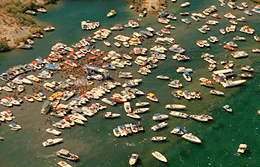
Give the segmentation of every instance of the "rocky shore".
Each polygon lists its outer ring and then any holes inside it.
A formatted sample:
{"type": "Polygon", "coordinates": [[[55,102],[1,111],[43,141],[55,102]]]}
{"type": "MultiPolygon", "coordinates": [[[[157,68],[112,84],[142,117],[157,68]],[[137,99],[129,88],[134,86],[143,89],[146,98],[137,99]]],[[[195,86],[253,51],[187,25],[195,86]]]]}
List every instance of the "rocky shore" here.
{"type": "Polygon", "coordinates": [[[167,3],[167,1],[165,0],[127,0],[129,4],[133,5],[136,11],[141,11],[145,9],[148,11],[146,12],[157,12],[161,10],[161,9],[166,7],[167,3]]]}
{"type": "Polygon", "coordinates": [[[0,33],[0,52],[2,52],[10,50],[15,47],[20,41],[22,41],[30,36],[34,33],[39,31],[42,29],[36,23],[30,15],[24,13],[25,10],[30,9],[34,9],[38,7],[42,7],[51,3],[56,3],[56,0],[12,0],[14,1],[6,0],[1,0],[0,3],[0,28],[1,26],[0,33]]]}

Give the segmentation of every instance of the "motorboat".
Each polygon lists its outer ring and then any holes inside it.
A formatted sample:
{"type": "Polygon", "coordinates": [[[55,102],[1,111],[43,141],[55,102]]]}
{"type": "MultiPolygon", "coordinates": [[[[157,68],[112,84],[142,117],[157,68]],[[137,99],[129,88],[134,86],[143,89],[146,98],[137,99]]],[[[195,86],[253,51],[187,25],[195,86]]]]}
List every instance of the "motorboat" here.
{"type": "Polygon", "coordinates": [[[132,154],[131,155],[131,156],[129,160],[129,165],[132,166],[133,166],[137,163],[139,155],[134,153],[132,154]]]}
{"type": "Polygon", "coordinates": [[[151,127],[151,128],[153,131],[157,131],[161,129],[166,127],[168,124],[169,123],[163,122],[162,122],[158,124],[151,127]]]}
{"type": "Polygon", "coordinates": [[[181,85],[180,80],[175,80],[177,79],[173,80],[169,83],[168,84],[169,87],[177,88],[181,88],[182,87],[182,83],[181,85]]]}
{"type": "Polygon", "coordinates": [[[172,59],[180,61],[183,61],[190,60],[190,57],[182,54],[176,53],[176,54],[172,56],[172,59]]]}
{"type": "Polygon", "coordinates": [[[138,115],[133,113],[128,113],[125,115],[131,118],[137,119],[141,119],[141,116],[138,115]]]}
{"type": "Polygon", "coordinates": [[[46,131],[46,132],[57,136],[61,134],[61,132],[55,129],[51,128],[47,128],[46,131]]]}
{"type": "Polygon", "coordinates": [[[224,105],[223,107],[226,111],[231,113],[233,111],[231,107],[228,105],[224,105]]]}
{"type": "Polygon", "coordinates": [[[71,165],[66,162],[62,160],[61,159],[58,163],[57,161],[57,165],[59,165],[61,167],[73,167],[71,165]]]}
{"type": "Polygon", "coordinates": [[[115,10],[111,10],[107,13],[107,17],[111,17],[116,15],[117,14],[115,10]]]}
{"type": "Polygon", "coordinates": [[[226,33],[225,29],[223,28],[221,28],[220,31],[221,34],[225,35],[226,33]]]}
{"type": "Polygon", "coordinates": [[[150,108],[140,108],[133,110],[134,115],[135,114],[139,114],[144,113],[150,110],[148,109],[150,108]]]}
{"type": "Polygon", "coordinates": [[[247,148],[247,144],[240,144],[238,149],[237,152],[238,153],[242,154],[245,153],[245,152],[247,148]]]}
{"type": "Polygon", "coordinates": [[[120,137],[121,135],[121,134],[118,128],[113,128],[113,133],[115,137],[120,137]]]}
{"type": "Polygon", "coordinates": [[[207,122],[210,120],[208,118],[203,115],[190,115],[189,117],[195,120],[202,122],[207,122]]]}
{"type": "Polygon", "coordinates": [[[209,93],[213,95],[223,96],[224,94],[224,92],[218,90],[212,89],[212,91],[211,89],[209,93]]]}
{"type": "Polygon", "coordinates": [[[191,79],[190,73],[186,72],[185,72],[182,74],[185,80],[189,82],[193,81],[192,80],[192,77],[191,79]]]}
{"type": "Polygon", "coordinates": [[[46,32],[53,31],[55,30],[55,27],[51,26],[48,26],[42,30],[46,32]]]}
{"type": "Polygon", "coordinates": [[[146,98],[152,101],[157,102],[159,101],[157,97],[156,98],[155,94],[151,93],[148,93],[146,96],[146,98]]]}
{"type": "Polygon", "coordinates": [[[255,69],[249,66],[242,66],[241,69],[243,71],[249,72],[253,72],[254,70],[255,69]]]}
{"type": "Polygon", "coordinates": [[[187,133],[181,136],[183,139],[184,139],[193,143],[201,143],[201,140],[197,137],[195,136],[191,133],[187,133]]]}
{"type": "Polygon", "coordinates": [[[105,40],[103,40],[103,42],[106,46],[110,47],[108,46],[111,46],[111,43],[109,41],[105,40]]]}
{"type": "Polygon", "coordinates": [[[169,80],[169,76],[163,75],[157,75],[157,77],[155,78],[165,80],[169,80]]]}
{"type": "Polygon", "coordinates": [[[188,118],[189,115],[185,113],[176,111],[170,111],[170,113],[169,114],[175,117],[182,118],[188,118]]]}
{"type": "Polygon", "coordinates": [[[184,135],[186,132],[186,130],[181,128],[182,127],[177,126],[172,130],[171,129],[170,133],[180,136],[184,135]]]}
{"type": "Polygon", "coordinates": [[[165,107],[167,109],[175,109],[179,110],[186,109],[186,106],[185,105],[177,104],[166,104],[165,107]]]}
{"type": "Polygon", "coordinates": [[[253,78],[255,76],[253,74],[249,73],[242,73],[237,75],[240,77],[243,78],[253,78]]]}
{"type": "Polygon", "coordinates": [[[191,23],[189,19],[188,18],[185,18],[181,19],[181,21],[187,24],[190,24],[191,23]]]}
{"type": "Polygon", "coordinates": [[[14,122],[10,123],[8,126],[12,129],[10,130],[16,131],[20,130],[22,127],[18,124],[14,122]]]}
{"type": "Polygon", "coordinates": [[[135,105],[135,106],[140,107],[146,106],[150,104],[151,103],[147,102],[138,101],[135,105]]]}
{"type": "Polygon", "coordinates": [[[121,114],[118,113],[106,112],[104,114],[105,119],[106,118],[116,118],[120,117],[121,114]]]}
{"type": "Polygon", "coordinates": [[[71,153],[67,150],[66,149],[62,149],[57,152],[57,156],[59,156],[59,157],[74,161],[76,161],[80,158],[75,154],[71,153]]]}
{"type": "Polygon", "coordinates": [[[244,83],[245,82],[247,81],[245,80],[236,80],[234,81],[228,80],[221,82],[221,85],[226,88],[231,87],[233,87],[244,83]]]}
{"type": "Polygon", "coordinates": [[[167,160],[166,157],[159,152],[157,151],[153,151],[151,154],[157,159],[160,161],[165,162],[166,164],[167,160]]]}
{"type": "Polygon", "coordinates": [[[57,138],[53,139],[48,139],[42,143],[44,147],[45,147],[57,144],[63,141],[63,138],[57,138]]]}
{"type": "Polygon", "coordinates": [[[176,72],[180,73],[189,72],[190,73],[194,71],[190,68],[182,67],[178,67],[176,70],[176,72]]]}
{"type": "Polygon", "coordinates": [[[130,104],[130,102],[124,102],[124,109],[126,113],[131,113],[132,111],[130,104]]]}
{"type": "Polygon", "coordinates": [[[164,136],[153,136],[151,139],[151,141],[157,142],[162,141],[164,141],[168,138],[164,136]]]}
{"type": "Polygon", "coordinates": [[[153,115],[152,119],[156,121],[160,121],[163,120],[168,119],[168,115],[167,114],[163,114],[157,113],[153,115]]]}

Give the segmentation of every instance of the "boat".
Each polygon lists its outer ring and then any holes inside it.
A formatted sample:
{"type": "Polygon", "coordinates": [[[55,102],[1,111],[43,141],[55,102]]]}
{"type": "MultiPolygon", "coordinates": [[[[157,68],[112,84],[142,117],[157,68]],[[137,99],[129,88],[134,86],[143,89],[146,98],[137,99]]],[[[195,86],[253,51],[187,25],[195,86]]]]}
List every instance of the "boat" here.
{"type": "Polygon", "coordinates": [[[212,91],[211,89],[209,93],[213,95],[223,96],[224,94],[224,92],[218,90],[212,89],[212,91]]]}
{"type": "Polygon", "coordinates": [[[247,81],[245,80],[237,80],[233,81],[227,80],[228,81],[221,82],[221,85],[226,88],[231,87],[233,87],[244,83],[245,82],[247,81]]]}
{"type": "Polygon", "coordinates": [[[245,153],[245,152],[247,148],[247,144],[240,144],[238,149],[237,152],[237,153],[241,153],[241,154],[245,153]]]}
{"type": "Polygon", "coordinates": [[[190,73],[186,72],[185,72],[182,74],[185,80],[189,82],[193,81],[192,80],[192,77],[191,79],[190,73]]]}
{"type": "Polygon", "coordinates": [[[260,42],[260,37],[258,35],[254,35],[254,39],[255,41],[260,42]]]}
{"type": "Polygon", "coordinates": [[[180,80],[175,80],[177,79],[173,80],[169,83],[168,84],[169,87],[177,88],[181,88],[182,87],[182,83],[181,85],[180,80]]]}
{"type": "Polygon", "coordinates": [[[226,111],[231,113],[233,111],[231,107],[228,105],[224,105],[223,107],[226,111]]]}
{"type": "Polygon", "coordinates": [[[157,75],[157,77],[155,78],[165,80],[169,80],[169,76],[163,75],[157,75]]]}
{"type": "Polygon", "coordinates": [[[190,2],[186,1],[188,2],[185,2],[180,5],[182,8],[186,7],[190,5],[190,2]]]}
{"type": "Polygon", "coordinates": [[[166,164],[167,160],[166,157],[159,152],[157,151],[153,151],[151,154],[157,159],[160,161],[165,162],[166,164]]]}
{"type": "Polygon", "coordinates": [[[144,113],[150,110],[148,109],[150,108],[140,108],[133,110],[134,115],[135,114],[139,114],[144,113]]]}
{"type": "Polygon", "coordinates": [[[253,74],[249,73],[242,73],[237,75],[240,77],[243,78],[253,78],[255,76],[253,74]]]}
{"type": "Polygon", "coordinates": [[[147,102],[138,101],[135,105],[135,106],[140,107],[146,106],[150,104],[151,103],[147,102]]]}
{"type": "Polygon", "coordinates": [[[190,24],[191,23],[189,19],[188,18],[185,18],[181,19],[181,21],[187,24],[190,24]]]}
{"type": "Polygon", "coordinates": [[[168,138],[164,136],[153,136],[151,139],[151,141],[157,142],[160,141],[164,141],[168,138]]]}
{"type": "Polygon", "coordinates": [[[220,31],[221,34],[225,35],[226,33],[225,29],[223,28],[221,28],[220,31]]]}
{"type": "Polygon", "coordinates": [[[121,44],[119,42],[115,42],[114,45],[117,47],[121,47],[121,44]]]}
{"type": "Polygon", "coordinates": [[[141,119],[141,116],[138,115],[133,113],[128,113],[125,115],[131,118],[137,119],[141,119]]]}
{"type": "Polygon", "coordinates": [[[249,72],[253,72],[254,70],[255,69],[249,66],[242,66],[241,69],[243,71],[249,72]]]}
{"type": "Polygon", "coordinates": [[[117,14],[115,10],[111,10],[107,13],[107,17],[111,17],[117,14]]]}
{"type": "Polygon", "coordinates": [[[193,143],[201,143],[201,140],[197,137],[195,136],[191,133],[187,133],[181,136],[183,139],[184,139],[193,143]]]}
{"type": "Polygon", "coordinates": [[[131,155],[131,156],[129,160],[129,165],[132,166],[133,166],[137,163],[139,156],[140,155],[134,153],[132,154],[131,155]]]}
{"type": "Polygon", "coordinates": [[[124,109],[126,113],[131,113],[132,111],[130,104],[130,102],[124,102],[124,109]]]}
{"type": "Polygon", "coordinates": [[[45,147],[57,144],[63,141],[63,138],[57,138],[53,139],[48,139],[42,143],[44,147],[45,147]]]}
{"type": "Polygon", "coordinates": [[[47,27],[42,30],[46,32],[47,32],[55,30],[55,27],[51,26],[47,26],[47,27]]]}
{"type": "Polygon", "coordinates": [[[156,121],[160,121],[163,120],[168,119],[168,115],[164,114],[157,113],[153,115],[152,119],[156,121]]]}
{"type": "Polygon", "coordinates": [[[59,165],[61,167],[73,167],[71,165],[66,162],[62,160],[61,159],[58,163],[57,161],[57,165],[59,165]]]}
{"type": "Polygon", "coordinates": [[[10,123],[8,126],[12,129],[10,130],[16,131],[20,130],[22,127],[18,124],[14,122],[10,123]]]}
{"type": "Polygon", "coordinates": [[[51,128],[47,128],[46,131],[46,132],[57,136],[61,134],[61,132],[55,129],[51,128]]]}
{"type": "Polygon", "coordinates": [[[151,128],[153,131],[157,131],[167,126],[169,124],[165,122],[162,122],[158,124],[151,127],[151,128]]]}
{"type": "Polygon", "coordinates": [[[31,95],[28,94],[24,96],[24,99],[27,100],[27,101],[32,103],[33,101],[34,103],[34,100],[31,95]]]}
{"type": "Polygon", "coordinates": [[[76,161],[80,158],[75,154],[71,153],[67,150],[66,149],[62,149],[60,150],[56,153],[57,155],[58,156],[69,160],[76,161]]]}
{"type": "Polygon", "coordinates": [[[181,128],[182,127],[177,126],[172,130],[171,129],[170,133],[173,134],[180,136],[184,135],[186,132],[186,130],[181,128]]]}
{"type": "Polygon", "coordinates": [[[186,106],[185,105],[177,104],[166,104],[165,107],[167,109],[175,109],[179,110],[186,109],[186,106]]]}
{"type": "Polygon", "coordinates": [[[182,118],[187,118],[189,115],[185,113],[176,111],[171,111],[169,114],[175,117],[182,118]]]}
{"type": "Polygon", "coordinates": [[[208,122],[209,120],[206,116],[202,115],[190,115],[189,117],[195,120],[202,122],[208,122]]]}
{"type": "Polygon", "coordinates": [[[157,102],[159,101],[157,97],[156,98],[155,94],[151,93],[148,93],[146,96],[146,98],[152,101],[157,102]]]}
{"type": "Polygon", "coordinates": [[[120,137],[121,135],[121,134],[118,128],[113,128],[113,133],[115,137],[120,137]]]}
{"type": "Polygon", "coordinates": [[[109,41],[105,40],[103,40],[103,42],[106,46],[110,47],[108,46],[111,46],[111,43],[109,41]]]}
{"type": "Polygon", "coordinates": [[[116,118],[120,117],[121,114],[118,113],[106,112],[104,114],[105,119],[106,118],[116,118]]]}

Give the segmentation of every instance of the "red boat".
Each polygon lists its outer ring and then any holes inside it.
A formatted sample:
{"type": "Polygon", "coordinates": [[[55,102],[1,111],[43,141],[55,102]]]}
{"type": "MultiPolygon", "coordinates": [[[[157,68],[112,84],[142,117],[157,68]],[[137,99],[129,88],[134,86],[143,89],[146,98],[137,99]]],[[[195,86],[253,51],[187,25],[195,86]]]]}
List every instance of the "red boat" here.
{"type": "Polygon", "coordinates": [[[226,45],[222,48],[233,51],[236,49],[230,46],[226,45]]]}

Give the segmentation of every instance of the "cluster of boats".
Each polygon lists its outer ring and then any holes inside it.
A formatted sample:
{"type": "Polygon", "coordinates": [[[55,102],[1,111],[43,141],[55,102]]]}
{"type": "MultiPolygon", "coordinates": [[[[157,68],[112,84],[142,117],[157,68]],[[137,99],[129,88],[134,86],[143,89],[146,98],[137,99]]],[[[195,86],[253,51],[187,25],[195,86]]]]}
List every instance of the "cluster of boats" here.
{"type": "Polygon", "coordinates": [[[112,129],[114,130],[112,130],[115,137],[121,137],[136,133],[144,131],[144,127],[139,123],[127,123],[129,124],[120,125],[115,128],[112,129]]]}

